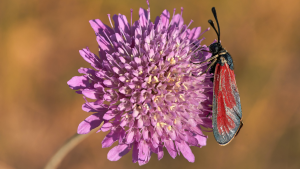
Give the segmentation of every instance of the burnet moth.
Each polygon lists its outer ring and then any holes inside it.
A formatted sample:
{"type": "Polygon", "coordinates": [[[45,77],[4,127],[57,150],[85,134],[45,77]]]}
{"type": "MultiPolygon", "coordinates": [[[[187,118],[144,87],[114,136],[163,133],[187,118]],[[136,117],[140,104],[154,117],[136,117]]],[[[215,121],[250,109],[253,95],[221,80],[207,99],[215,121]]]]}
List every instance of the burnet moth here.
{"type": "Polygon", "coordinates": [[[214,82],[213,93],[212,118],[214,136],[217,142],[222,146],[229,144],[238,133],[243,125],[242,118],[242,113],[239,93],[237,88],[234,71],[233,61],[231,56],[222,46],[220,42],[220,29],[215,8],[213,6],[212,12],[217,23],[218,31],[216,29],[212,20],[208,20],[209,24],[213,27],[218,37],[218,41],[210,45],[208,52],[212,53],[212,57],[198,64],[210,62],[207,69],[199,75],[205,74],[210,68],[210,73],[214,73],[213,84],[214,82]]]}

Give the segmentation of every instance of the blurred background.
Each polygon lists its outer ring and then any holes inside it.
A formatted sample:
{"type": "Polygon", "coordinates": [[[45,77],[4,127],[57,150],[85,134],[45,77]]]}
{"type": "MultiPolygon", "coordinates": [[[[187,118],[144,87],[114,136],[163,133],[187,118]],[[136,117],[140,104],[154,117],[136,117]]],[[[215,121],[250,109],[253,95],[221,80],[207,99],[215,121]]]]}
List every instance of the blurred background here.
{"type": "MultiPolygon", "coordinates": [[[[284,168],[295,169],[300,168],[300,92],[299,88],[300,80],[300,0],[249,0],[245,1],[235,0],[228,1],[216,0],[205,1],[195,0],[150,0],[151,12],[152,19],[161,14],[164,9],[168,9],[172,15],[173,7],[180,13],[180,7],[184,7],[183,17],[186,25],[193,18],[192,27],[201,26],[203,30],[210,26],[206,20],[213,19],[210,7],[216,6],[221,29],[221,38],[223,46],[231,53],[235,63],[235,72],[242,103],[244,126],[238,136],[228,145],[224,147],[219,146],[214,139],[212,133],[207,133],[209,137],[207,145],[201,149],[193,146],[192,150],[196,158],[195,163],[190,163],[180,155],[174,161],[165,150],[164,159],[157,161],[157,155],[153,154],[149,163],[141,167],[131,162],[131,152],[116,162],[108,161],[106,156],[110,148],[101,149],[101,141],[107,133],[92,134],[71,151],[63,160],[58,168],[65,169],[82,169],[117,168],[122,169],[133,168],[183,168],[187,169],[198,168],[235,168],[280,169],[284,168]]],[[[93,53],[97,53],[97,45],[94,32],[88,21],[97,18],[109,25],[107,14],[123,14],[130,18],[130,8],[133,8],[133,20],[137,20],[139,7],[147,8],[146,0],[125,0],[119,1],[109,0],[66,0],[62,1],[54,0],[0,0],[0,158],[0,169],[39,169],[44,167],[49,160],[65,141],[76,133],[78,124],[87,117],[88,113],[81,110],[81,106],[84,102],[83,98],[68,87],[67,82],[71,77],[79,75],[77,68],[91,66],[83,60],[78,51],[88,45],[93,53]]],[[[218,37],[212,29],[203,35],[207,38],[203,44],[209,44],[218,37]]]]}

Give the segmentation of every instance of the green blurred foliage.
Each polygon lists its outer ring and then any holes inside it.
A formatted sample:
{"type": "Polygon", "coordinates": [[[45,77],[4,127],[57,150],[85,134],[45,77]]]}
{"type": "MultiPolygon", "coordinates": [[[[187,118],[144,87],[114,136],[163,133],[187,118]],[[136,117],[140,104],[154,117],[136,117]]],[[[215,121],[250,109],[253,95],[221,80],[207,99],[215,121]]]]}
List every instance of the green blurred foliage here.
{"type": "MultiPolygon", "coordinates": [[[[150,0],[152,20],[166,8],[172,13],[174,7],[180,13],[180,6],[184,7],[183,15],[186,25],[193,18],[192,27],[201,26],[203,30],[210,26],[206,21],[213,18],[211,7],[216,6],[221,29],[221,38],[223,46],[231,53],[235,63],[235,72],[243,109],[244,126],[238,137],[226,147],[221,147],[215,142],[212,133],[207,133],[209,137],[207,145],[201,149],[194,147],[192,149],[196,158],[196,163],[190,163],[181,156],[172,159],[166,151],[163,159],[159,161],[154,153],[149,163],[141,167],[131,162],[131,152],[115,163],[107,160],[106,156],[109,149],[101,149],[101,142],[106,133],[94,134],[80,144],[65,158],[60,166],[61,169],[98,168],[186,168],[249,168],[263,169],[300,168],[300,133],[299,129],[300,112],[299,68],[300,58],[300,0],[249,0],[245,1],[233,0],[229,1],[213,0],[209,1],[189,0],[150,0]]],[[[39,1],[35,0],[0,0],[0,87],[1,91],[0,98],[0,168],[7,169],[27,168],[32,169],[42,168],[63,143],[77,131],[77,125],[89,114],[81,110],[81,105],[84,101],[81,96],[68,88],[67,82],[72,76],[79,75],[77,69],[81,67],[91,67],[81,57],[77,51],[88,45],[92,51],[97,53],[97,45],[94,32],[87,21],[98,18],[108,25],[107,13],[114,14],[123,13],[130,19],[130,8],[133,8],[133,20],[138,19],[138,11],[139,7],[147,8],[146,0],[113,0],[109,1],[99,0],[66,0],[62,1],[48,0],[39,1]]],[[[216,37],[213,30],[204,34],[207,39],[203,42],[209,45],[216,37]]]]}

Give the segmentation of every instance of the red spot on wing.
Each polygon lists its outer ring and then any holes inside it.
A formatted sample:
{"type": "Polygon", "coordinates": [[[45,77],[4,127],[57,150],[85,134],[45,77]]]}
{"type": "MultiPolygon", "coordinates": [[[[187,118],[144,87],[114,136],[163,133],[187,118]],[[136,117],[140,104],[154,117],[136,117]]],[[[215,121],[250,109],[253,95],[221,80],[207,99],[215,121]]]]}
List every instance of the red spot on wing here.
{"type": "Polygon", "coordinates": [[[214,90],[214,94],[216,98],[217,106],[217,123],[218,131],[222,136],[222,133],[227,132],[235,127],[234,121],[226,114],[226,107],[230,108],[230,109],[234,107],[235,105],[235,99],[232,92],[231,85],[232,84],[231,79],[230,70],[227,64],[226,63],[223,67],[219,64],[217,64],[215,69],[214,90]]]}

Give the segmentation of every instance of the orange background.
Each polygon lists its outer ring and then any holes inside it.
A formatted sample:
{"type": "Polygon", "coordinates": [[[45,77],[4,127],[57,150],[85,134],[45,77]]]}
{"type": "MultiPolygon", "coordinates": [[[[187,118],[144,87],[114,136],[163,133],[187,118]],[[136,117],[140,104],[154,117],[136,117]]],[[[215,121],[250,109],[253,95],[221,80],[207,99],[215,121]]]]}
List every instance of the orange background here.
{"type": "MultiPolygon", "coordinates": [[[[243,113],[244,125],[238,137],[226,147],[219,146],[214,139],[212,133],[208,133],[209,138],[206,146],[200,149],[196,147],[191,148],[196,158],[195,163],[190,163],[181,156],[172,159],[165,150],[165,157],[161,161],[157,161],[157,155],[153,154],[149,163],[141,167],[131,162],[131,152],[116,162],[109,162],[106,157],[109,149],[101,149],[101,142],[106,133],[93,134],[82,142],[68,154],[61,164],[59,168],[63,169],[132,168],[182,168],[186,169],[199,168],[234,168],[265,169],[300,168],[300,112],[300,92],[299,88],[300,80],[300,0],[250,0],[246,1],[236,0],[227,1],[215,0],[208,1],[192,0],[150,0],[152,20],[166,8],[172,13],[175,7],[180,14],[180,6],[184,7],[183,17],[186,25],[193,18],[192,28],[201,25],[203,30],[210,26],[206,20],[213,19],[210,7],[216,6],[221,29],[221,38],[223,46],[229,51],[234,59],[236,78],[241,98],[243,113]]],[[[72,76],[79,75],[77,69],[81,67],[91,67],[79,55],[78,50],[87,46],[97,54],[97,45],[94,32],[87,21],[97,18],[101,19],[104,23],[109,24],[107,13],[114,14],[123,13],[130,21],[130,8],[133,8],[133,19],[137,21],[139,7],[147,8],[146,0],[124,0],[120,1],[108,0],[60,0],[0,0],[0,163],[0,169],[36,169],[43,168],[47,162],[63,143],[77,131],[78,124],[87,117],[88,113],[82,111],[81,106],[84,101],[81,97],[68,87],[67,82],[72,76]]],[[[212,30],[205,34],[205,44],[209,44],[217,37],[212,30]]]]}

